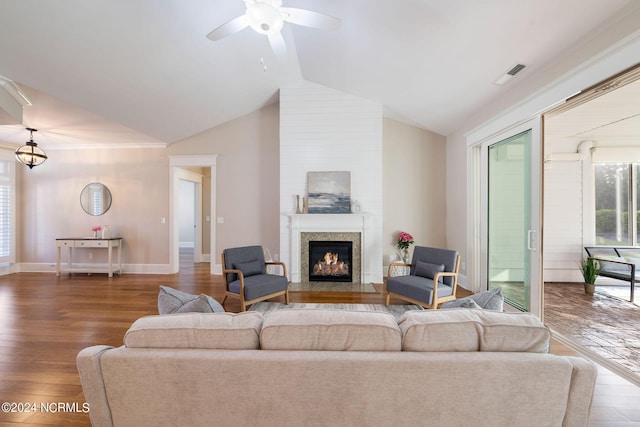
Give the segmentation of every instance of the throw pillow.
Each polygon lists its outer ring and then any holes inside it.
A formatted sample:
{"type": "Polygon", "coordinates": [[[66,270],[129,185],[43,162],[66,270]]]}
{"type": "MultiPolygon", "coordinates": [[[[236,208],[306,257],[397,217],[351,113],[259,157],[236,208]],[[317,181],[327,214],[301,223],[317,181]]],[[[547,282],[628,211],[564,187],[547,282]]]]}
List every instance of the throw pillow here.
{"type": "Polygon", "coordinates": [[[460,307],[465,308],[474,308],[479,309],[483,308],[481,307],[472,299],[467,299],[469,300],[462,301],[460,305],[460,307]]]}
{"type": "Polygon", "coordinates": [[[210,313],[217,312],[224,312],[224,309],[220,303],[210,296],[202,294],[198,295],[194,295],[161,285],[158,297],[158,308],[159,314],[183,313],[190,312],[210,313]]]}
{"type": "Polygon", "coordinates": [[[504,300],[502,292],[502,288],[497,288],[475,294],[468,297],[475,301],[478,305],[484,309],[494,310],[499,311],[503,311],[503,304],[504,300]]]}
{"type": "Polygon", "coordinates": [[[257,259],[249,262],[237,263],[233,264],[234,269],[240,270],[243,273],[244,277],[247,277],[260,274],[265,274],[266,271],[264,263],[257,259]]]}
{"type": "Polygon", "coordinates": [[[470,308],[479,308],[498,311],[503,311],[503,304],[504,300],[501,288],[494,288],[494,289],[477,293],[467,297],[447,302],[442,304],[440,308],[457,308],[461,307],[470,308]]]}
{"type": "Polygon", "coordinates": [[[441,309],[456,308],[475,308],[482,309],[474,300],[469,297],[458,299],[451,301],[443,303],[440,307],[441,309]]]}
{"type": "MultiPolygon", "coordinates": [[[[415,275],[418,276],[433,279],[438,272],[443,272],[445,266],[442,264],[434,264],[421,261],[417,261],[416,266],[415,275]]],[[[438,281],[441,282],[441,279],[438,281]]]]}

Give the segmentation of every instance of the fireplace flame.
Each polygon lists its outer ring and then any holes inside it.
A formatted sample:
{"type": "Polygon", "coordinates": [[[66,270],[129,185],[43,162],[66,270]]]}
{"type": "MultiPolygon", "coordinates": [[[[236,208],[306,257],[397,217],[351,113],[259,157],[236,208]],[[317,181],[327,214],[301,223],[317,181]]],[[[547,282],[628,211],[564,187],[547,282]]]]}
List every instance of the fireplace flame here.
{"type": "Polygon", "coordinates": [[[327,252],[322,259],[317,262],[316,263],[313,268],[313,275],[349,275],[349,268],[347,264],[343,261],[339,260],[339,254],[337,253],[327,252]]]}

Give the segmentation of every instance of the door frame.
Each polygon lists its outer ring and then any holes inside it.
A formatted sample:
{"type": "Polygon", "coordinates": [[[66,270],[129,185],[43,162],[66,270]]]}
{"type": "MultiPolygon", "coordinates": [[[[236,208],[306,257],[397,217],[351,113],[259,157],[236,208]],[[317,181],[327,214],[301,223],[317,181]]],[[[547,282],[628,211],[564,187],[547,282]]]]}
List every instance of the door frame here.
{"type": "MultiPolygon", "coordinates": [[[[170,208],[171,206],[169,239],[170,249],[170,273],[174,274],[179,272],[179,212],[178,199],[179,185],[178,181],[181,167],[211,167],[211,179],[210,216],[212,219],[216,217],[216,180],[217,170],[216,165],[217,159],[217,155],[171,155],[169,158],[170,180],[170,208]]],[[[214,256],[216,248],[216,230],[215,223],[211,220],[210,235],[210,274],[215,274],[219,269],[219,264],[214,263],[214,256]]]]}
{"type": "Polygon", "coordinates": [[[472,209],[468,209],[468,228],[471,232],[468,251],[472,256],[469,262],[469,269],[470,281],[473,285],[471,290],[475,292],[483,291],[488,289],[487,273],[488,259],[488,147],[510,137],[531,129],[531,227],[533,238],[531,242],[533,249],[529,251],[531,288],[530,301],[530,312],[536,315],[542,319],[544,303],[543,298],[543,252],[542,248],[543,238],[543,186],[543,166],[542,162],[544,145],[542,139],[542,115],[536,115],[481,139],[468,141],[468,156],[469,162],[468,187],[471,193],[471,199],[472,209]]]}

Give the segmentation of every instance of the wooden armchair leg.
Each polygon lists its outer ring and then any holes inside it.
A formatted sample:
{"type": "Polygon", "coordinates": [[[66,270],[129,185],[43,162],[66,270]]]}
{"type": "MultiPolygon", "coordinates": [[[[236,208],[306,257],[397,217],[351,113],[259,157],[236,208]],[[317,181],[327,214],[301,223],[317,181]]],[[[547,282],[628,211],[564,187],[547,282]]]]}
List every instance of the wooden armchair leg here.
{"type": "Polygon", "coordinates": [[[389,306],[390,300],[390,293],[388,292],[386,293],[385,306],[389,306]]]}
{"type": "Polygon", "coordinates": [[[289,294],[288,289],[285,293],[285,304],[288,305],[289,305],[290,301],[289,298],[289,294]]]}

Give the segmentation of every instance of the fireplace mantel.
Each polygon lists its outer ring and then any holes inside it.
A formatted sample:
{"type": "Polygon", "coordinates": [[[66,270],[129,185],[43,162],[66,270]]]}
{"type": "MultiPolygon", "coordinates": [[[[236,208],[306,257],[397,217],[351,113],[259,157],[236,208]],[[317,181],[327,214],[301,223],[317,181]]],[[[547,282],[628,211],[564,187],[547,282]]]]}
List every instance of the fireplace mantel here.
{"type": "Polygon", "coordinates": [[[291,264],[290,266],[292,282],[301,282],[303,279],[301,269],[301,233],[306,232],[359,232],[361,237],[360,245],[361,249],[361,273],[359,278],[354,277],[354,281],[358,280],[362,283],[367,283],[372,282],[371,270],[372,264],[370,258],[371,251],[369,249],[375,240],[370,238],[373,216],[365,213],[359,213],[357,214],[295,214],[289,215],[290,220],[291,238],[291,264]]]}

